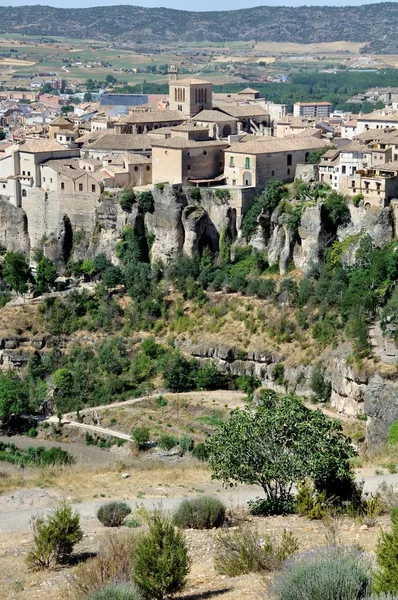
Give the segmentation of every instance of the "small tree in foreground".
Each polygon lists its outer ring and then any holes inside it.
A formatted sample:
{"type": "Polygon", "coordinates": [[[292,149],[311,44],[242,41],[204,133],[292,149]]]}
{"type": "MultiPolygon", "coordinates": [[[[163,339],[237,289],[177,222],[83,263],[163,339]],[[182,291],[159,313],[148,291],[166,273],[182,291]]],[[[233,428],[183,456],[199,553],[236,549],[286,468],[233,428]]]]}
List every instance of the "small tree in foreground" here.
{"type": "Polygon", "coordinates": [[[229,485],[238,483],[257,484],[263,488],[267,502],[275,508],[274,512],[278,512],[278,505],[282,506],[290,499],[293,485],[307,477],[311,478],[317,491],[324,491],[327,497],[334,497],[343,500],[349,499],[353,489],[353,479],[349,459],[356,454],[350,442],[343,434],[341,423],[327,417],[321,411],[307,409],[298,398],[288,396],[280,399],[273,391],[265,391],[261,397],[261,404],[232,411],[227,421],[219,425],[217,430],[206,443],[208,454],[208,460],[213,472],[213,478],[220,479],[229,485]]]}
{"type": "Polygon", "coordinates": [[[104,526],[109,527],[120,527],[127,516],[131,513],[131,509],[126,503],[122,502],[111,502],[101,506],[97,512],[97,518],[104,526]]]}
{"type": "Polygon", "coordinates": [[[82,539],[83,533],[80,527],[80,514],[73,512],[71,507],[64,502],[60,506],[47,516],[39,516],[34,519],[32,524],[34,540],[34,546],[27,555],[27,563],[31,568],[40,569],[49,568],[57,564],[65,564],[69,560],[73,550],[74,545],[82,539]]]}
{"type": "Polygon", "coordinates": [[[149,532],[141,534],[138,538],[135,550],[135,559],[133,571],[134,581],[147,600],[157,599],[162,600],[167,595],[173,594],[183,589],[190,567],[190,563],[185,538],[182,532],[175,528],[170,518],[163,514],[160,510],[156,510],[149,523],[149,532]]]}
{"type": "Polygon", "coordinates": [[[380,570],[375,574],[374,588],[376,592],[398,592],[398,508],[393,508],[391,512],[392,528],[391,532],[382,532],[381,537],[376,552],[377,562],[380,570]]]}

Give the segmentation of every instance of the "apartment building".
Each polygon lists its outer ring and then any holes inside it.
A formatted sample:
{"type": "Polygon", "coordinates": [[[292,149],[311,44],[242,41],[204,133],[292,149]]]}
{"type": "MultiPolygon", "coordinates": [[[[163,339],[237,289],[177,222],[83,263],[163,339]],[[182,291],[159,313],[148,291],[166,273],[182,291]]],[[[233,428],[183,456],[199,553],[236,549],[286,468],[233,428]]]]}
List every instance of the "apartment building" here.
{"type": "Polygon", "coordinates": [[[333,109],[333,105],[329,102],[299,102],[294,104],[293,111],[293,117],[316,117],[325,118],[329,117],[333,109]]]}

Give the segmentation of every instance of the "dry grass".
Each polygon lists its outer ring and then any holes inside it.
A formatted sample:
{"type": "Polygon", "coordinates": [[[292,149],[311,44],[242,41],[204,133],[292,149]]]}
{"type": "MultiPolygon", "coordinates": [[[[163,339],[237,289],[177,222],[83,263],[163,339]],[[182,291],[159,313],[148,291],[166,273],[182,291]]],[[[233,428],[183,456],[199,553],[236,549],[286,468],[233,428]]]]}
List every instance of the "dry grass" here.
{"type": "Polygon", "coordinates": [[[298,54],[313,53],[328,54],[343,51],[347,51],[353,54],[358,54],[361,48],[367,44],[367,42],[358,43],[342,41],[335,42],[302,44],[296,43],[274,42],[258,42],[253,49],[258,52],[266,52],[278,54],[298,54]]]}

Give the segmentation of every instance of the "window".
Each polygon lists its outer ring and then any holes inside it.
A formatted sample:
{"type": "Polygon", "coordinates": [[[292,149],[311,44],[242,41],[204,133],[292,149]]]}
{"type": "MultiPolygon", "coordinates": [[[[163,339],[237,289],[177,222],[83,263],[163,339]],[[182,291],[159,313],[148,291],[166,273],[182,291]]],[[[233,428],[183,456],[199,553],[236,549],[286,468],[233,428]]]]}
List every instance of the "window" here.
{"type": "Polygon", "coordinates": [[[234,157],[235,156],[230,156],[229,166],[232,167],[234,167],[235,166],[234,157]]]}
{"type": "Polygon", "coordinates": [[[27,173],[24,171],[22,171],[22,175],[25,175],[27,173]]]}
{"type": "Polygon", "coordinates": [[[377,190],[379,191],[381,188],[381,183],[379,182],[377,182],[376,185],[377,190]]]}
{"type": "Polygon", "coordinates": [[[187,165],[187,170],[189,171],[191,167],[189,166],[191,165],[187,165]]]}
{"type": "Polygon", "coordinates": [[[250,168],[250,158],[248,157],[246,157],[245,162],[245,168],[250,168]]]}
{"type": "Polygon", "coordinates": [[[275,175],[275,171],[273,169],[271,172],[271,176],[274,176],[275,175]]]}
{"type": "Polygon", "coordinates": [[[91,190],[92,192],[96,192],[96,185],[94,184],[91,185],[91,190]]]}
{"type": "Polygon", "coordinates": [[[135,172],[139,171],[138,170],[138,166],[135,166],[134,169],[135,172]]]}
{"type": "Polygon", "coordinates": [[[45,176],[44,178],[43,176],[43,182],[47,181],[46,180],[45,176]]]}
{"type": "Polygon", "coordinates": [[[207,151],[205,149],[203,152],[204,157],[205,156],[207,155],[207,151]]]}
{"type": "Polygon", "coordinates": [[[146,167],[146,171],[150,171],[150,167],[148,164],[146,167]]]}
{"type": "Polygon", "coordinates": [[[27,192],[24,188],[22,191],[22,197],[26,197],[27,196],[27,192]]]}
{"type": "Polygon", "coordinates": [[[7,188],[6,187],[6,184],[3,184],[3,189],[7,188]]]}
{"type": "Polygon", "coordinates": [[[27,173],[28,176],[31,176],[31,172],[29,170],[27,173]]]}
{"type": "Polygon", "coordinates": [[[83,191],[83,184],[81,183],[79,183],[79,191],[83,191]]]}
{"type": "Polygon", "coordinates": [[[223,165],[224,164],[220,161],[219,165],[220,167],[220,169],[223,165]]]}
{"type": "Polygon", "coordinates": [[[287,171],[287,175],[290,175],[290,168],[288,168],[287,171]]]}
{"type": "Polygon", "coordinates": [[[355,183],[354,179],[351,183],[353,189],[354,187],[355,189],[355,183]]]}
{"type": "Polygon", "coordinates": [[[342,174],[346,174],[346,165],[343,165],[342,168],[342,172],[341,170],[342,174]]]}
{"type": "Polygon", "coordinates": [[[291,166],[292,164],[292,156],[293,155],[289,154],[287,156],[287,166],[291,166]]]}
{"type": "Polygon", "coordinates": [[[64,182],[61,182],[61,187],[60,185],[62,191],[63,189],[64,191],[65,186],[64,182]]]}
{"type": "Polygon", "coordinates": [[[50,183],[54,182],[53,181],[52,177],[51,179],[50,177],[50,183]]]}

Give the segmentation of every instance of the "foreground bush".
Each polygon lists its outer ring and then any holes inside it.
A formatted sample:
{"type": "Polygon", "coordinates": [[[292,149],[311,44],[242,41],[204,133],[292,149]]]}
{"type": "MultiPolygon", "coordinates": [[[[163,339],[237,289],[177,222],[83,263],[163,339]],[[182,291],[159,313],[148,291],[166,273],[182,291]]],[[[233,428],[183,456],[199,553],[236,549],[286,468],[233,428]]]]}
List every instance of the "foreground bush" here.
{"type": "Polygon", "coordinates": [[[310,552],[298,556],[285,564],[275,585],[275,600],[365,600],[370,592],[371,575],[370,562],[357,548],[336,546],[315,549],[310,552]]]}
{"type": "Polygon", "coordinates": [[[179,439],[175,436],[166,434],[162,434],[159,438],[157,442],[157,445],[162,449],[167,451],[179,445],[179,439]]]}
{"type": "Polygon", "coordinates": [[[203,496],[190,500],[184,500],[179,506],[174,515],[174,523],[179,527],[189,529],[210,529],[214,527],[219,527],[223,525],[225,518],[226,508],[222,502],[214,498],[203,496]]]}
{"type": "Polygon", "coordinates": [[[398,508],[392,508],[391,513],[392,528],[390,532],[382,532],[381,537],[376,550],[376,556],[379,569],[375,576],[374,588],[376,592],[398,592],[398,508]]]}
{"type": "Polygon", "coordinates": [[[97,512],[97,518],[104,526],[109,527],[117,527],[121,526],[125,518],[131,513],[131,509],[126,503],[120,502],[110,502],[100,507],[97,512]]]}
{"type": "Polygon", "coordinates": [[[140,600],[142,596],[140,594],[136,587],[132,585],[110,585],[88,596],[86,600],[140,600]]]}
{"type": "Polygon", "coordinates": [[[139,589],[148,600],[156,599],[161,600],[166,596],[182,590],[185,585],[190,566],[190,562],[184,535],[180,531],[175,529],[171,519],[158,510],[154,512],[149,522],[149,531],[138,536],[135,552],[133,578],[139,589]]]}
{"type": "Polygon", "coordinates": [[[69,560],[73,550],[74,545],[82,539],[83,533],[80,527],[80,515],[73,512],[70,506],[64,503],[48,515],[36,517],[32,522],[34,541],[34,546],[30,551],[26,559],[27,563],[31,568],[40,569],[49,568],[57,564],[65,564],[69,560]]]}
{"type": "Polygon", "coordinates": [[[214,565],[217,572],[223,575],[236,576],[253,572],[259,572],[272,571],[281,567],[282,562],[296,553],[299,547],[297,538],[284,530],[279,544],[275,539],[268,535],[261,538],[257,530],[245,525],[232,530],[221,530],[216,537],[216,547],[214,565]]]}
{"type": "Polygon", "coordinates": [[[144,450],[147,446],[148,440],[149,442],[150,433],[148,428],[144,426],[135,427],[132,431],[132,438],[135,445],[138,450],[144,450]]]}
{"type": "Polygon", "coordinates": [[[273,498],[250,500],[248,503],[250,514],[257,516],[284,515],[293,514],[295,511],[295,504],[294,497],[290,494],[279,497],[273,498]]]}
{"type": "Polygon", "coordinates": [[[102,591],[105,588],[114,584],[120,585],[124,583],[131,585],[136,536],[131,532],[125,532],[121,533],[113,533],[104,539],[97,555],[92,559],[82,563],[78,566],[73,575],[69,578],[70,600],[81,600],[92,594],[102,591]]]}

